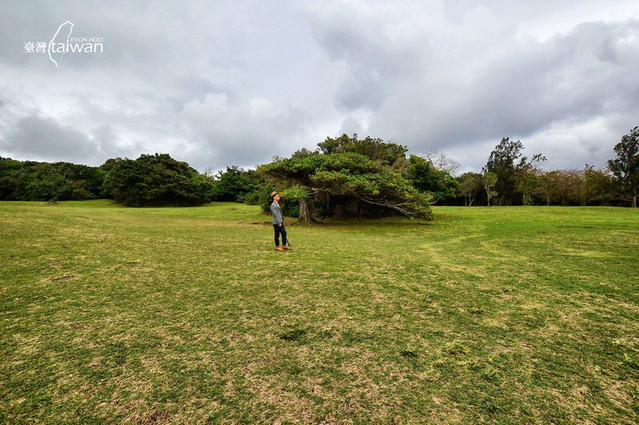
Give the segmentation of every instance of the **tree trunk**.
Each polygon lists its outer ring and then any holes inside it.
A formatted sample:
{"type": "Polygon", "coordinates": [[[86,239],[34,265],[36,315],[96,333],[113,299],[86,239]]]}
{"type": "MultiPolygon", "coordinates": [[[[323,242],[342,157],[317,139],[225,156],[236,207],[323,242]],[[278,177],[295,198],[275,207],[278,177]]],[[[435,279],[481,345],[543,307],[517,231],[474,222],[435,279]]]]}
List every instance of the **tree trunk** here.
{"type": "Polygon", "coordinates": [[[634,208],[638,207],[637,206],[637,190],[635,186],[633,189],[632,206],[634,208]]]}
{"type": "Polygon", "coordinates": [[[299,200],[299,214],[298,221],[292,224],[313,224],[314,220],[310,211],[308,201],[304,200],[299,200]]]}

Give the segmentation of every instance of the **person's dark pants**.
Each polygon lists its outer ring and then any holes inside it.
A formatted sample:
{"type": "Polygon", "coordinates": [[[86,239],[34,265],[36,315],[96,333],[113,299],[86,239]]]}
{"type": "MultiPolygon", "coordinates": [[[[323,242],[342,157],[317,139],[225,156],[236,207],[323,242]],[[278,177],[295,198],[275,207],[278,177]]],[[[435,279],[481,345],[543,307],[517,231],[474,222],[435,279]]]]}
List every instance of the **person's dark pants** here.
{"type": "Polygon", "coordinates": [[[278,247],[280,244],[280,233],[282,236],[282,245],[285,246],[287,245],[287,236],[284,224],[280,225],[275,224],[273,225],[275,234],[274,238],[275,242],[275,246],[278,247]]]}

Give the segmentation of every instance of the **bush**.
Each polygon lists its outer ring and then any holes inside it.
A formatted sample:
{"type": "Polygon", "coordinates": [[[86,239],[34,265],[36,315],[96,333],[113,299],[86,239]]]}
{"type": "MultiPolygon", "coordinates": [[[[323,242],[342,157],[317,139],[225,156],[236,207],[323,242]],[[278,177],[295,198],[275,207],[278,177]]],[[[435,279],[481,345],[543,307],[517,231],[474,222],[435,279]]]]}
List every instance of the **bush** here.
{"type": "Polygon", "coordinates": [[[213,182],[184,162],[177,161],[167,154],[143,155],[136,160],[124,159],[109,160],[105,165],[109,171],[103,185],[103,194],[129,206],[191,205],[196,205],[208,202],[212,199],[213,182]]]}
{"type": "Polygon", "coordinates": [[[246,196],[253,192],[260,182],[254,170],[245,170],[236,166],[227,166],[226,171],[218,172],[213,178],[213,186],[212,201],[245,202],[246,196]]]}

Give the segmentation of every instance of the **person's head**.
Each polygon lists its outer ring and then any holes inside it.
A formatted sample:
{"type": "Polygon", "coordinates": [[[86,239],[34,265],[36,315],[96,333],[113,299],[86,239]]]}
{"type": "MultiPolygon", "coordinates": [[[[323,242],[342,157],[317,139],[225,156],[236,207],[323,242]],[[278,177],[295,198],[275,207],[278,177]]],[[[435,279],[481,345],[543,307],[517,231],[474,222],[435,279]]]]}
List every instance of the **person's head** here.
{"type": "Polygon", "coordinates": [[[278,202],[279,202],[280,198],[280,197],[279,193],[278,193],[274,191],[274,192],[271,193],[271,198],[272,196],[273,201],[278,202]]]}

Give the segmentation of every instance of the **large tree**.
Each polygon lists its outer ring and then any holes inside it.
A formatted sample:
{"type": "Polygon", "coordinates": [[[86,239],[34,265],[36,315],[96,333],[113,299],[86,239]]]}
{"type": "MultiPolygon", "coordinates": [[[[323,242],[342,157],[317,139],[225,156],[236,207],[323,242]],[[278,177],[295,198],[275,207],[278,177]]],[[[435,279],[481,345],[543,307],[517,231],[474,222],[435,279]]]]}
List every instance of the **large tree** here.
{"type": "Polygon", "coordinates": [[[608,167],[615,177],[632,199],[632,207],[637,207],[637,195],[639,187],[639,127],[635,127],[627,134],[623,136],[621,140],[614,148],[617,157],[608,161],[608,167]]]}
{"type": "Polygon", "coordinates": [[[337,153],[309,155],[278,160],[272,163],[260,166],[260,172],[278,181],[281,185],[295,189],[294,196],[300,203],[300,219],[312,220],[314,203],[319,200],[330,198],[335,206],[335,202],[340,202],[354,214],[361,215],[361,206],[367,205],[388,210],[392,210],[407,216],[432,219],[432,214],[429,206],[430,196],[419,193],[407,179],[397,170],[389,166],[386,161],[372,159],[360,153],[352,152],[341,152],[337,153]]]}

